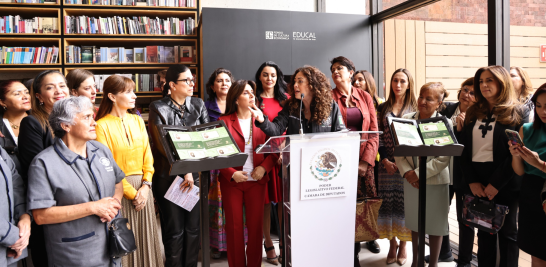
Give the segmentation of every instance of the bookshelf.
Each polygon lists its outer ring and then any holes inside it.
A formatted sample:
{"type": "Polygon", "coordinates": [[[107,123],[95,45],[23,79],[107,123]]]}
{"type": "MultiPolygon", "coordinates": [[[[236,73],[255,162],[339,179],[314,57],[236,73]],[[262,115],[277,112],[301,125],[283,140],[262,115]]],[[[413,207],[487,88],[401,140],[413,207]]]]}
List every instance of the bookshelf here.
{"type": "MultiPolygon", "coordinates": [[[[155,74],[161,70],[166,70],[170,66],[176,64],[186,64],[198,78],[195,88],[194,96],[202,96],[201,79],[199,64],[200,60],[200,40],[198,22],[200,17],[201,7],[201,0],[196,0],[196,7],[142,6],[81,4],[66,4],[64,0],[57,0],[57,3],[12,3],[0,2],[0,16],[11,15],[19,15],[25,19],[36,17],[57,17],[59,33],[41,34],[42,33],[0,34],[2,46],[54,46],[60,48],[58,64],[0,64],[0,81],[14,78],[19,79],[32,78],[41,71],[52,69],[60,71],[66,75],[70,71],[77,68],[87,69],[96,74],[134,73],[155,74]],[[82,34],[65,32],[65,16],[85,16],[99,18],[119,16],[120,17],[147,17],[155,19],[177,18],[181,20],[191,18],[195,19],[195,28],[193,34],[179,35],[141,34],[82,34]],[[79,46],[112,47],[123,47],[130,49],[135,47],[158,46],[190,46],[195,48],[193,58],[190,62],[167,63],[67,63],[65,48],[70,45],[79,46]]],[[[144,104],[158,99],[162,96],[160,92],[137,92],[137,104],[144,104]]],[[[100,92],[97,96],[97,103],[103,98],[100,92]]]]}

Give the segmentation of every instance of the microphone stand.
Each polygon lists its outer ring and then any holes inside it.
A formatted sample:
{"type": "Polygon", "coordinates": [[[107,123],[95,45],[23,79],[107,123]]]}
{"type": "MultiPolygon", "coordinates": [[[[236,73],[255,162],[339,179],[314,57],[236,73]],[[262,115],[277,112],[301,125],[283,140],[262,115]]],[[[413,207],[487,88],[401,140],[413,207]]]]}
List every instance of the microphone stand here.
{"type": "Polygon", "coordinates": [[[303,130],[302,121],[301,112],[303,104],[304,94],[302,93],[301,92],[300,108],[300,112],[299,116],[300,124],[299,134],[303,136],[304,135],[303,130]]]}

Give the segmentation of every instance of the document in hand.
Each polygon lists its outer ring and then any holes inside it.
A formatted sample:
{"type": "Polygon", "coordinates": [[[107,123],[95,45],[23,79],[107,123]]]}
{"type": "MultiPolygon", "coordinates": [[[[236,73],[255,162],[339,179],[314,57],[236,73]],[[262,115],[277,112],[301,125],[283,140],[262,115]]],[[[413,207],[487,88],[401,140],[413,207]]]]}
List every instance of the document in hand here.
{"type": "Polygon", "coordinates": [[[181,207],[187,210],[187,211],[191,211],[199,200],[199,187],[194,185],[192,189],[184,192],[180,189],[180,185],[184,182],[184,178],[177,176],[169,188],[167,192],[164,197],[168,200],[181,207]]]}

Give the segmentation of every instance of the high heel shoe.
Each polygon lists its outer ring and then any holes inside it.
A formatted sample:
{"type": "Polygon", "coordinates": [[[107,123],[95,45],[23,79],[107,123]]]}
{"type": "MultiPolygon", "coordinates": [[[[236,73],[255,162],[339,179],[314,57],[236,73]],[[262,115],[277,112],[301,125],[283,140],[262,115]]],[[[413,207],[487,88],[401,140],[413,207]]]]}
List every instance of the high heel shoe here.
{"type": "Polygon", "coordinates": [[[268,247],[266,247],[265,241],[264,243],[264,248],[266,252],[266,261],[271,264],[276,265],[278,265],[279,264],[278,259],[278,257],[276,256],[272,258],[267,257],[267,252],[273,250],[275,250],[275,248],[274,246],[268,247]]]}
{"type": "MultiPolygon", "coordinates": [[[[397,262],[397,257],[392,258],[388,257],[387,256],[386,264],[389,265],[394,263],[397,262]]],[[[399,246],[396,246],[395,251],[397,251],[399,246]]]]}
{"type": "MultiPolygon", "coordinates": [[[[404,265],[407,261],[407,256],[402,258],[403,257],[398,257],[398,253],[397,256],[396,262],[401,266],[404,265]]],[[[398,252],[400,252],[399,250],[398,252]]]]}

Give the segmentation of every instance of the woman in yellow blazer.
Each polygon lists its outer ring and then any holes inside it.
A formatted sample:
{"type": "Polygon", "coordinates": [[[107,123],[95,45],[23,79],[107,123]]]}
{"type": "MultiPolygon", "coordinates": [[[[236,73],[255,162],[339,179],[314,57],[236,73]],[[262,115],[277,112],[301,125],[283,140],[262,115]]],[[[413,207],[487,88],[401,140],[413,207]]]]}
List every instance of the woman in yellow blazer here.
{"type": "Polygon", "coordinates": [[[103,90],[104,97],[99,108],[96,118],[97,122],[96,128],[97,140],[107,146],[111,151],[116,162],[124,172],[126,176],[123,180],[124,196],[122,203],[122,215],[128,219],[134,233],[138,251],[122,258],[122,264],[127,267],[140,266],[163,266],[156,224],[156,220],[153,203],[153,196],[150,192],[154,170],[153,165],[153,158],[145,125],[141,117],[127,112],[135,107],[136,96],[134,92],[135,84],[131,79],[117,75],[113,75],[105,80],[103,90]]]}
{"type": "MultiPolygon", "coordinates": [[[[427,157],[426,180],[426,196],[427,200],[426,207],[426,227],[425,232],[429,235],[430,245],[430,267],[437,267],[440,250],[443,236],[449,234],[448,223],[449,201],[449,187],[450,181],[449,166],[451,157],[447,156],[427,157]]],[[[404,198],[405,224],[412,232],[413,258],[413,262],[412,266],[416,266],[417,262],[418,240],[418,207],[419,185],[420,174],[418,159],[417,157],[395,157],[396,164],[401,174],[405,179],[404,184],[404,198]]],[[[447,93],[442,83],[431,82],[426,84],[421,88],[418,103],[418,111],[413,113],[409,113],[403,116],[404,119],[413,119],[415,120],[441,116],[438,111],[443,105],[443,101],[447,95],[447,93]]],[[[450,119],[448,127],[452,129],[452,124],[450,119]]]]}

